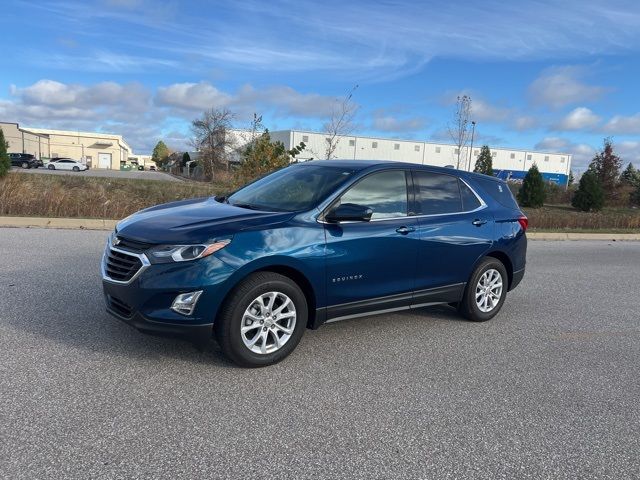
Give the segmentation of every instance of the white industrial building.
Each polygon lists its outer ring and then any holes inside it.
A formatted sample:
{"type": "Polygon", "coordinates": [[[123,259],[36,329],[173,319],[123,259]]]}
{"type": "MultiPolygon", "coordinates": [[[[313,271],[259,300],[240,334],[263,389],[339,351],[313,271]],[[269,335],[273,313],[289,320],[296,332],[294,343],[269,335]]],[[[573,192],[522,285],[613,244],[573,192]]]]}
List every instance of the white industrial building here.
{"type": "MultiPolygon", "coordinates": [[[[458,157],[456,145],[420,141],[361,136],[341,136],[332,158],[343,159],[387,160],[439,166],[456,166],[458,157]]],[[[505,148],[491,148],[494,174],[501,178],[518,180],[523,178],[530,167],[536,163],[545,180],[554,182],[561,185],[567,185],[572,158],[570,154],[505,148]]],[[[323,133],[294,130],[270,131],[271,139],[282,141],[288,150],[303,142],[306,146],[305,150],[296,158],[302,161],[325,158],[328,141],[327,135],[323,133]]],[[[460,169],[473,170],[481,145],[474,145],[472,153],[469,146],[463,148],[460,157],[460,169]]]]}

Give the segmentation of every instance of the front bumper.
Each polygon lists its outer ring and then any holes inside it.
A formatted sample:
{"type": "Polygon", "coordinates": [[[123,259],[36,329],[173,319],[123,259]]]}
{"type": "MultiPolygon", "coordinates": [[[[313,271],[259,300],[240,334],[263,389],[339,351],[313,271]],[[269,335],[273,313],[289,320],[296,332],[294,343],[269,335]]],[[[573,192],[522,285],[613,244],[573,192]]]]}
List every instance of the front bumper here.
{"type": "Polygon", "coordinates": [[[209,339],[212,334],[212,327],[219,307],[227,293],[228,280],[235,270],[213,255],[191,262],[156,264],[150,264],[144,255],[140,255],[143,266],[127,281],[116,281],[107,274],[104,256],[102,263],[103,290],[108,313],[139,330],[147,333],[164,334],[186,337],[193,340],[209,339]],[[171,309],[172,304],[177,295],[200,290],[203,292],[191,314],[185,315],[171,309]]]}
{"type": "Polygon", "coordinates": [[[154,321],[144,316],[138,312],[135,312],[130,315],[124,315],[113,306],[112,301],[107,294],[106,297],[107,306],[106,311],[113,316],[118,319],[144,333],[155,335],[164,336],[180,337],[195,343],[203,343],[207,341],[211,338],[213,330],[213,324],[174,324],[154,321]]]}

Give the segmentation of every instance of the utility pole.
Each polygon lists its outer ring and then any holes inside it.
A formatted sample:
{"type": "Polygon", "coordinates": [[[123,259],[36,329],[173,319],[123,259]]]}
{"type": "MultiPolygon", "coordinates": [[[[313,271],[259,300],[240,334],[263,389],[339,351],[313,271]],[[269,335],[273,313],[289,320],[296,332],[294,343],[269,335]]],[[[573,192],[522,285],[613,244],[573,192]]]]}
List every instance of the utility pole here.
{"type": "Polygon", "coordinates": [[[476,122],[474,121],[472,121],[472,131],[470,148],[469,159],[469,166],[468,171],[471,171],[471,163],[473,151],[473,147],[474,137],[476,122]]]}

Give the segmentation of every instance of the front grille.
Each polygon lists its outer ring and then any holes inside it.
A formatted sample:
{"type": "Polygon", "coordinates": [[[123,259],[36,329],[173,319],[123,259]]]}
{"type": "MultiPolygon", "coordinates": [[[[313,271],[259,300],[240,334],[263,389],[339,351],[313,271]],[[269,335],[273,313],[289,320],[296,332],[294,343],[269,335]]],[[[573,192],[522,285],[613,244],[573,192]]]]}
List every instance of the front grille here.
{"type": "Polygon", "coordinates": [[[106,274],[113,280],[125,282],[130,280],[142,267],[142,263],[140,257],[111,249],[108,249],[106,255],[106,261],[105,266],[106,274]]]}
{"type": "Polygon", "coordinates": [[[138,241],[122,237],[118,235],[117,236],[118,241],[117,246],[119,248],[137,253],[141,253],[147,250],[154,245],[153,244],[138,241]]]}
{"type": "Polygon", "coordinates": [[[120,300],[112,296],[108,295],[107,298],[109,307],[117,313],[125,317],[131,317],[133,309],[128,305],[120,300]]]}

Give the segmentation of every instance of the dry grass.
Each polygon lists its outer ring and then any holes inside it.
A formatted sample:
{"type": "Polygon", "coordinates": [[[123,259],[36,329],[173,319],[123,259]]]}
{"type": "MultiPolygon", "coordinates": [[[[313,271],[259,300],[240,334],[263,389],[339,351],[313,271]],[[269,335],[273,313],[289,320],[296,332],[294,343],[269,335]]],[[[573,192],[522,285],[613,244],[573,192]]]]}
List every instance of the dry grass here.
{"type": "Polygon", "coordinates": [[[121,219],[143,208],[176,200],[209,196],[229,190],[227,185],[190,182],[182,182],[85,177],[65,175],[29,174],[12,172],[0,180],[0,215],[11,216],[28,216],[121,219]]]}
{"type": "MultiPolygon", "coordinates": [[[[0,180],[0,215],[23,216],[89,218],[121,219],[143,208],[176,200],[209,196],[230,190],[229,183],[178,182],[87,177],[68,175],[28,174],[12,172],[0,180]]],[[[597,213],[580,212],[567,205],[557,205],[534,209],[525,209],[532,230],[591,231],[595,230],[614,231],[640,230],[640,209],[622,208],[609,208],[597,213]]]]}
{"type": "Polygon", "coordinates": [[[626,208],[606,208],[600,212],[580,212],[567,205],[551,205],[538,209],[523,209],[528,217],[530,228],[534,230],[592,231],[597,230],[618,231],[640,230],[640,209],[626,208]]]}

